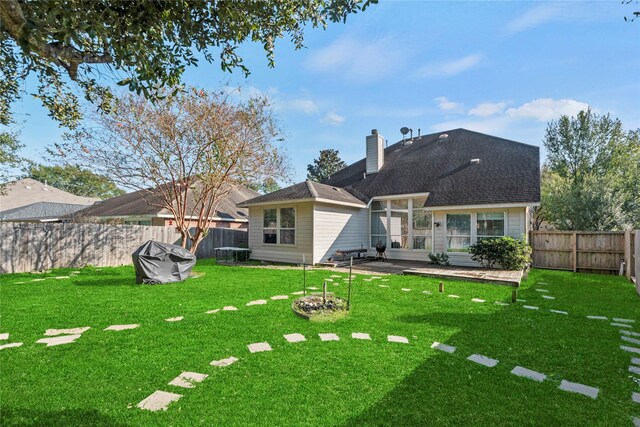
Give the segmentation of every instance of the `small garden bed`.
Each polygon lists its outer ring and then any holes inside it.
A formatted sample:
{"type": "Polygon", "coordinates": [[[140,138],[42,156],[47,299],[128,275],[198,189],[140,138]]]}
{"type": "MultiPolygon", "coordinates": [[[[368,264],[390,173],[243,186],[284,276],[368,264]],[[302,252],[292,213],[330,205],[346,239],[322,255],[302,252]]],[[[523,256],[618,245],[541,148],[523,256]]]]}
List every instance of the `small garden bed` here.
{"type": "Polygon", "coordinates": [[[340,319],[344,317],[348,314],[347,305],[347,301],[332,294],[328,293],[324,296],[318,293],[296,299],[292,304],[292,310],[299,316],[311,321],[328,322],[332,322],[340,319]]]}

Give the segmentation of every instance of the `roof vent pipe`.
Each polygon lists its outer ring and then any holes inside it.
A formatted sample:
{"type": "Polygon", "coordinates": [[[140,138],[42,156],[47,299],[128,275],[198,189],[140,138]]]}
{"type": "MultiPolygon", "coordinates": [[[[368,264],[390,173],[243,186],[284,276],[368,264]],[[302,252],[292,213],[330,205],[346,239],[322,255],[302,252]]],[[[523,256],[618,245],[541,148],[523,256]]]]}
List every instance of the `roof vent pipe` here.
{"type": "Polygon", "coordinates": [[[448,138],[448,134],[444,133],[446,134],[442,134],[437,138],[441,140],[448,138]]]}

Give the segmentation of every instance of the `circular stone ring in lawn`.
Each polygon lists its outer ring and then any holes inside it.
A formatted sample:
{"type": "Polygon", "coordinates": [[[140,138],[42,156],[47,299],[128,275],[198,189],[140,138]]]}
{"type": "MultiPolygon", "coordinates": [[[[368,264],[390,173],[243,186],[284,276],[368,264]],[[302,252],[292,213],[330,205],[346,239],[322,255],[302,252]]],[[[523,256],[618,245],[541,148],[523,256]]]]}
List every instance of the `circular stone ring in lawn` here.
{"type": "Polygon", "coordinates": [[[299,298],[293,301],[292,306],[292,310],[299,316],[311,321],[324,322],[334,322],[344,317],[348,314],[346,301],[328,292],[324,298],[322,294],[314,294],[299,298]]]}

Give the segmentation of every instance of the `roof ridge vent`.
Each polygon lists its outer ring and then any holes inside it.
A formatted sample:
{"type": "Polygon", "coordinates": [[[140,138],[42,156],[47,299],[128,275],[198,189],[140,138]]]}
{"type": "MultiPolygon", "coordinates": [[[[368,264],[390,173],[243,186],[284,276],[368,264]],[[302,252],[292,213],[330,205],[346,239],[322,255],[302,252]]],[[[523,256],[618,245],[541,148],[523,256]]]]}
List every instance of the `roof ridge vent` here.
{"type": "Polygon", "coordinates": [[[444,133],[440,135],[439,135],[438,139],[440,140],[444,140],[444,139],[448,138],[449,135],[445,133],[444,133]]]}
{"type": "Polygon", "coordinates": [[[480,159],[478,158],[474,158],[470,160],[470,164],[478,164],[480,163],[480,159]]]}

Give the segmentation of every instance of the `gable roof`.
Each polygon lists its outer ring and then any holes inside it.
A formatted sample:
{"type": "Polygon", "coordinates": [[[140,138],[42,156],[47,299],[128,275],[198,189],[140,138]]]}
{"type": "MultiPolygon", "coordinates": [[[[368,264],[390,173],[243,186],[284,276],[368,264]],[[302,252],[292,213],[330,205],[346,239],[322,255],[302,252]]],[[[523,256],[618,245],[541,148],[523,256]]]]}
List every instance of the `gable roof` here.
{"type": "Polygon", "coordinates": [[[0,213],[0,221],[40,221],[44,222],[51,221],[57,221],[86,207],[86,205],[82,205],[62,203],[40,202],[7,210],[0,213]]]}
{"type": "MultiPolygon", "coordinates": [[[[171,214],[168,209],[148,203],[160,203],[160,199],[149,191],[140,190],[99,202],[83,210],[76,212],[76,216],[91,217],[100,217],[115,218],[133,216],[170,216],[171,214]]],[[[236,206],[239,203],[251,198],[256,197],[260,193],[245,187],[237,187],[230,192],[227,196],[221,199],[213,216],[216,218],[226,220],[239,220],[243,221],[247,219],[248,214],[247,210],[236,206]]],[[[187,206],[188,206],[187,212],[190,212],[194,202],[190,192],[187,206]]]]}
{"type": "Polygon", "coordinates": [[[253,198],[242,203],[238,206],[250,206],[258,204],[267,204],[282,201],[316,201],[347,205],[352,205],[360,207],[364,207],[366,204],[343,189],[338,187],[319,183],[308,180],[268,194],[253,198]]]}
{"type": "Polygon", "coordinates": [[[0,194],[0,210],[4,211],[33,204],[39,202],[44,202],[79,205],[90,205],[101,199],[97,198],[78,196],[45,184],[30,178],[27,178],[7,183],[4,194],[0,194]]]}

